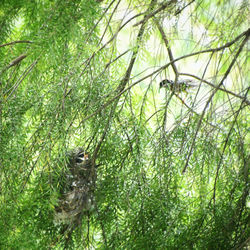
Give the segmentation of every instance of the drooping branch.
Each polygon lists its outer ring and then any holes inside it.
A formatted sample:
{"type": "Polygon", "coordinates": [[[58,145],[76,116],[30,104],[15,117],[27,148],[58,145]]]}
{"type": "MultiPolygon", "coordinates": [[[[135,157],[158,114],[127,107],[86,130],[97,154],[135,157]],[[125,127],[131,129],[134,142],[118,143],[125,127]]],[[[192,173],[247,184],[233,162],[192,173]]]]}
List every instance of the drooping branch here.
{"type": "MultiPolygon", "coordinates": [[[[84,118],[81,122],[82,123],[84,122],[95,115],[100,112],[104,109],[110,105],[118,98],[124,93],[136,85],[143,81],[167,68],[174,62],[176,62],[182,60],[182,59],[194,56],[205,53],[209,53],[216,52],[220,51],[228,47],[229,47],[235,43],[241,38],[246,35],[249,36],[250,34],[250,29],[248,29],[248,30],[242,33],[232,41],[227,43],[221,47],[209,49],[201,51],[196,52],[179,57],[171,61],[159,68],[158,69],[133,83],[126,88],[125,88],[116,95],[109,100],[98,109],[94,112],[84,118]]],[[[216,89],[219,89],[220,87],[221,86],[217,86],[216,89]]]]}
{"type": "MultiPolygon", "coordinates": [[[[241,99],[244,102],[248,105],[250,105],[250,101],[245,97],[242,96],[238,94],[228,90],[224,88],[219,87],[218,90],[222,91],[226,93],[234,96],[241,99]]],[[[180,75],[189,76],[198,80],[201,82],[203,82],[215,89],[216,87],[217,89],[217,86],[210,82],[195,75],[187,73],[179,73],[180,75]]]]}
{"type": "Polygon", "coordinates": [[[22,54],[10,62],[8,66],[4,67],[0,73],[0,75],[11,67],[12,67],[20,63],[23,59],[27,57],[27,56],[26,54],[22,54]]]}
{"type": "Polygon", "coordinates": [[[162,4],[159,8],[145,16],[140,22],[138,22],[132,26],[137,26],[148,21],[148,20],[154,16],[158,13],[165,9],[171,5],[178,2],[176,1],[178,0],[172,0],[168,2],[162,4]]]}
{"type": "Polygon", "coordinates": [[[8,43],[0,45],[0,48],[3,47],[12,45],[20,43],[34,43],[32,41],[26,40],[17,40],[19,41],[15,41],[8,43]]]}
{"type": "Polygon", "coordinates": [[[23,59],[27,57],[27,55],[25,54],[23,54],[19,56],[12,61],[10,63],[7,67],[8,68],[12,67],[16,65],[22,61],[23,59]]]}
{"type": "Polygon", "coordinates": [[[7,100],[11,97],[16,90],[20,84],[31,71],[37,63],[37,60],[35,61],[28,67],[27,67],[23,73],[18,80],[16,84],[15,83],[13,89],[9,95],[8,94],[7,100]]]}
{"type": "MultiPolygon", "coordinates": [[[[105,138],[111,121],[116,108],[119,101],[120,97],[124,90],[126,85],[128,82],[130,78],[134,64],[138,54],[141,42],[145,30],[146,24],[146,20],[147,22],[146,16],[144,17],[145,21],[142,24],[138,33],[136,41],[136,45],[133,51],[133,53],[128,67],[124,76],[116,90],[116,91],[119,95],[119,98],[117,98],[112,108],[111,108],[107,123],[105,127],[104,131],[100,140],[94,152],[93,157],[93,162],[95,162],[97,155],[100,149],[101,145],[105,138]]],[[[157,0],[152,0],[150,4],[149,9],[151,9],[155,3],[156,1],[157,0]]]]}
{"type": "Polygon", "coordinates": [[[192,144],[189,151],[187,158],[186,163],[182,171],[183,175],[184,174],[186,170],[189,163],[190,158],[192,154],[194,146],[195,146],[196,140],[203,118],[205,114],[205,112],[213,98],[215,94],[218,90],[223,84],[225,79],[226,79],[230,72],[237,59],[241,52],[244,46],[248,40],[250,35],[250,28],[246,34],[245,32],[245,38],[242,42],[237,52],[222,79],[219,84],[214,90],[211,94],[204,108],[198,123],[197,128],[192,141],[192,144]]]}
{"type": "MultiPolygon", "coordinates": [[[[241,110],[243,109],[243,106],[244,102],[242,101],[240,106],[235,115],[235,117],[230,129],[226,138],[222,152],[220,158],[219,162],[217,167],[216,174],[214,182],[213,195],[213,199],[215,205],[216,188],[217,181],[219,176],[219,172],[222,162],[226,147],[227,147],[229,139],[234,127],[241,110]]],[[[245,98],[246,97],[249,91],[249,89],[248,88],[245,94],[245,98]]]]}

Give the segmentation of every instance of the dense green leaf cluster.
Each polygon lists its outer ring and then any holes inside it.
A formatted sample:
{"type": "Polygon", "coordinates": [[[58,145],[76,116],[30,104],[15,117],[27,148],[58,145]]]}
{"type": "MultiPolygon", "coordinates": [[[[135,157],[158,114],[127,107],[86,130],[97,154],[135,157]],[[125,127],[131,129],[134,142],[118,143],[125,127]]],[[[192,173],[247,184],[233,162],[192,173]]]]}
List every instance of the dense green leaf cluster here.
{"type": "Polygon", "coordinates": [[[241,249],[249,246],[249,161],[248,98],[246,44],[250,34],[246,27],[247,1],[142,1],[48,0],[38,1],[2,0],[0,6],[0,218],[0,249],[228,249],[241,249]],[[68,170],[68,151],[80,146],[87,150],[91,158],[98,166],[94,211],[88,212],[70,236],[62,232],[63,226],[55,222],[54,215],[65,181],[64,175],[68,170]],[[159,89],[159,82],[164,78],[174,79],[188,75],[198,82],[196,92],[180,93],[180,95],[159,89]],[[20,55],[26,55],[18,63],[11,65],[20,55]]]}

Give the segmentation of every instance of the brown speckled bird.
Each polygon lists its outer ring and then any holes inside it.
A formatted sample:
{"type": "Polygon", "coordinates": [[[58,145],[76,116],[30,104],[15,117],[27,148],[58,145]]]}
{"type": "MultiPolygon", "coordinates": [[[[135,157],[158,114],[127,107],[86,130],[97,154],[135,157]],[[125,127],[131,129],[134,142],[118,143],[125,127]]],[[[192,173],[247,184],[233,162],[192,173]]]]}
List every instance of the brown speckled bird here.
{"type": "Polygon", "coordinates": [[[164,87],[165,88],[174,92],[174,93],[187,92],[188,89],[194,87],[196,87],[197,86],[193,84],[192,85],[193,81],[188,79],[189,80],[180,80],[176,82],[171,80],[165,79],[160,82],[160,88],[164,87]]]}

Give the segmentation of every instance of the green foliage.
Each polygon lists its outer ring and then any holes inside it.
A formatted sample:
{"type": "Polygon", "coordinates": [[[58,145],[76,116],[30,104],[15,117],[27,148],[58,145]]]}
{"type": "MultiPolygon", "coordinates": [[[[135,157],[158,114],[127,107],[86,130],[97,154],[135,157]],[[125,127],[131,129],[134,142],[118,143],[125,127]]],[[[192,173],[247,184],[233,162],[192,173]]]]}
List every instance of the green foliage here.
{"type": "Polygon", "coordinates": [[[246,21],[248,5],[246,1],[171,1],[167,7],[160,1],[106,1],[84,0],[22,1],[1,1],[0,10],[0,213],[0,249],[231,249],[246,248],[249,235],[249,162],[248,95],[245,39],[249,37],[246,21]],[[65,185],[65,174],[68,170],[68,151],[80,146],[87,150],[94,161],[98,164],[94,211],[86,213],[70,237],[63,233],[63,226],[55,222],[54,215],[61,191],[65,185]],[[171,93],[159,88],[159,82],[166,78],[174,80],[176,76],[192,78],[196,83],[196,89],[186,93],[171,93]],[[10,66],[20,55],[28,55],[17,64],[10,66]],[[215,50],[205,53],[199,53],[209,48],[215,50]],[[159,29],[159,24],[163,29],[166,37],[159,29]],[[171,62],[171,52],[176,63],[171,62]],[[188,54],[196,52],[196,56],[188,54]]]}

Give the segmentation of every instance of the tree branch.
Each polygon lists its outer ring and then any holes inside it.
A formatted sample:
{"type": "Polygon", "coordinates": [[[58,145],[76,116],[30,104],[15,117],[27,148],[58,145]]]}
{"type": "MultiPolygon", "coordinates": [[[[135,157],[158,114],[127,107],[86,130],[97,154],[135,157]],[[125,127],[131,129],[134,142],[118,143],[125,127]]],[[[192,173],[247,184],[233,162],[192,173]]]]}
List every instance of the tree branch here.
{"type": "MultiPolygon", "coordinates": [[[[241,99],[244,102],[248,105],[250,105],[250,101],[247,98],[228,90],[224,88],[219,87],[218,90],[222,91],[229,94],[241,99]]],[[[198,80],[207,84],[215,89],[217,88],[217,86],[206,80],[199,78],[199,77],[192,74],[186,73],[179,73],[180,75],[189,76],[194,78],[198,80]]]]}
{"type": "MultiPolygon", "coordinates": [[[[214,90],[210,96],[204,108],[199,121],[197,127],[192,143],[191,148],[190,148],[186,163],[182,172],[184,174],[186,170],[195,145],[196,140],[203,118],[205,114],[205,112],[218,89],[223,85],[224,81],[227,77],[231,70],[238,57],[247,41],[249,37],[250,33],[250,29],[248,29],[248,31],[244,33],[246,36],[244,40],[242,42],[237,52],[227,70],[224,76],[219,84],[214,90]]],[[[241,37],[243,33],[241,35],[237,37],[241,37]]]]}
{"type": "MultiPolygon", "coordinates": [[[[250,29],[248,29],[248,30],[244,32],[237,37],[232,41],[220,47],[212,49],[205,50],[197,52],[192,53],[187,55],[182,56],[173,60],[159,68],[153,72],[140,79],[121,91],[115,96],[109,100],[101,107],[96,111],[84,118],[81,122],[82,123],[84,122],[101,111],[108,106],[115,100],[121,96],[124,93],[139,83],[143,81],[157,73],[165,69],[171,65],[172,63],[180,60],[185,58],[197,55],[204,53],[215,52],[225,49],[225,48],[230,46],[236,42],[245,35],[248,35],[248,37],[250,33],[250,29]]],[[[217,86],[216,89],[219,89],[220,87],[221,86],[217,86]]]]}
{"type": "MultiPolygon", "coordinates": [[[[116,90],[119,94],[120,97],[122,92],[123,94],[124,89],[130,78],[131,73],[137,56],[142,38],[143,34],[145,30],[145,25],[147,20],[145,16],[145,20],[142,25],[138,33],[136,41],[136,46],[133,52],[129,65],[125,74],[119,85],[116,90]]],[[[98,154],[98,153],[100,149],[101,145],[105,138],[111,121],[117,105],[119,101],[120,98],[118,97],[113,107],[111,108],[108,120],[101,138],[93,154],[93,162],[94,164],[98,154]]],[[[149,9],[151,9],[156,0],[152,0],[150,4],[149,9]]]]}
{"type": "Polygon", "coordinates": [[[0,45],[0,48],[3,47],[16,44],[19,43],[34,43],[32,41],[26,40],[17,40],[19,41],[15,41],[8,43],[0,45]]]}
{"type": "Polygon", "coordinates": [[[174,3],[177,3],[177,0],[172,0],[166,3],[163,3],[160,7],[151,13],[147,15],[143,18],[144,19],[140,21],[133,25],[135,27],[143,23],[148,21],[151,18],[161,11],[165,9],[169,6],[174,3]]]}
{"type": "Polygon", "coordinates": [[[159,31],[161,34],[163,40],[167,49],[170,60],[171,61],[172,61],[171,65],[176,76],[178,78],[179,73],[178,72],[177,68],[174,62],[174,59],[173,54],[171,50],[170,46],[165,33],[162,26],[160,24],[158,20],[154,19],[155,22],[159,31]]]}
{"type": "MultiPolygon", "coordinates": [[[[228,143],[229,138],[236,122],[237,120],[237,118],[241,110],[242,110],[244,101],[243,100],[239,108],[236,113],[234,120],[230,129],[226,138],[222,152],[220,159],[220,160],[217,167],[215,179],[214,184],[213,198],[212,198],[214,202],[215,205],[216,188],[217,181],[219,176],[219,172],[223,158],[224,153],[228,143]]],[[[249,91],[249,87],[246,92],[245,97],[246,97],[249,91]]]]}

